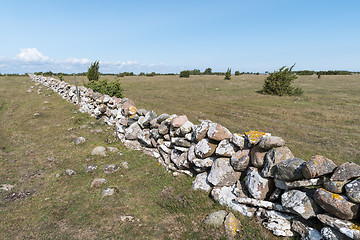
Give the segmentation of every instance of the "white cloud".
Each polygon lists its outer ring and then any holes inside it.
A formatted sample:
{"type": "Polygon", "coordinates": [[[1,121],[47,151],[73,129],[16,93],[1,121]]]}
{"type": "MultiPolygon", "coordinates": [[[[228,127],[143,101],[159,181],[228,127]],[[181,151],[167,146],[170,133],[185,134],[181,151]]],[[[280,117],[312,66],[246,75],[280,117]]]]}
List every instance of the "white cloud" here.
{"type": "Polygon", "coordinates": [[[73,58],[68,58],[64,61],[67,63],[76,64],[90,64],[91,62],[90,60],[85,58],[81,59],[73,58]]]}
{"type": "Polygon", "coordinates": [[[16,58],[21,61],[28,62],[42,62],[49,61],[50,59],[49,57],[45,56],[39,52],[36,48],[21,48],[19,53],[16,58]]]}

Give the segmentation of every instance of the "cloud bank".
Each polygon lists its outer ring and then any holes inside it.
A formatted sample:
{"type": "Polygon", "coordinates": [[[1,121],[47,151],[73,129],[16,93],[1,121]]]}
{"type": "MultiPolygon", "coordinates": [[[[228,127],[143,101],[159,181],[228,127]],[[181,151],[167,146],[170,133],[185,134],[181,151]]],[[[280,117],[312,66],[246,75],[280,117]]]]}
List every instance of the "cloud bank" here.
{"type": "MultiPolygon", "coordinates": [[[[35,48],[21,48],[20,53],[15,56],[17,57],[9,58],[4,56],[0,56],[0,73],[28,73],[44,71],[71,73],[86,72],[92,61],[85,58],[80,59],[71,57],[61,60],[57,60],[44,55],[35,48]]],[[[100,71],[104,73],[134,72],[136,73],[143,72],[158,72],[163,73],[174,72],[178,72],[183,68],[168,65],[163,63],[157,64],[142,64],[132,60],[127,61],[117,61],[113,62],[109,61],[100,61],[100,71]]]]}

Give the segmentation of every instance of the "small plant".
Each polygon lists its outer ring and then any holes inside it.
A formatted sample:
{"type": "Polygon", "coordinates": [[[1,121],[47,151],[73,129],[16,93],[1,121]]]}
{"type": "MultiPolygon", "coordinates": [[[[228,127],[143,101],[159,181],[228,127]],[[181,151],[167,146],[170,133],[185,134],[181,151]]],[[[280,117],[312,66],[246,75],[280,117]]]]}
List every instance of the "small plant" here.
{"type": "Polygon", "coordinates": [[[281,96],[286,95],[301,95],[303,92],[303,90],[299,88],[293,88],[290,83],[298,77],[296,75],[292,73],[292,70],[295,65],[295,63],[293,66],[289,68],[285,66],[281,67],[279,70],[269,74],[269,75],[265,80],[261,93],[281,96]]]}
{"type": "Polygon", "coordinates": [[[228,68],[226,72],[225,73],[225,78],[223,79],[227,80],[230,80],[231,78],[231,68],[228,68]]]}
{"type": "Polygon", "coordinates": [[[64,81],[64,79],[63,75],[59,75],[59,79],[60,81],[64,81]]]}
{"type": "Polygon", "coordinates": [[[88,68],[87,77],[89,81],[98,81],[99,79],[100,74],[99,71],[99,61],[94,61],[96,62],[92,63],[90,67],[88,68]]]}
{"type": "Polygon", "coordinates": [[[180,74],[180,78],[185,77],[185,78],[189,78],[190,76],[190,71],[186,70],[185,71],[181,71],[180,74]]]}
{"type": "Polygon", "coordinates": [[[122,92],[123,90],[121,86],[121,83],[117,80],[113,81],[109,81],[106,79],[105,79],[98,81],[93,81],[95,80],[90,81],[86,84],[84,85],[88,88],[91,88],[94,92],[98,92],[104,94],[106,94],[112,97],[113,96],[120,98],[124,97],[123,96],[122,92]]]}
{"type": "Polygon", "coordinates": [[[239,71],[235,71],[235,75],[238,76],[240,75],[240,72],[239,71]]]}

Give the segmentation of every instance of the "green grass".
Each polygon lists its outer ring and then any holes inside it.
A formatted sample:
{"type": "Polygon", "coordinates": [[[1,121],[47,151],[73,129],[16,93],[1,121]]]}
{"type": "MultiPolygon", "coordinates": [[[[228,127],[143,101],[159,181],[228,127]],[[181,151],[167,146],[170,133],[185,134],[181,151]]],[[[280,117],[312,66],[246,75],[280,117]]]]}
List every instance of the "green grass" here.
{"type": "MultiPolygon", "coordinates": [[[[333,160],[338,164],[343,162],[352,161],[360,164],[360,150],[358,146],[360,138],[360,99],[359,95],[360,89],[360,75],[340,76],[322,76],[320,80],[315,76],[299,76],[293,85],[304,89],[304,93],[301,97],[291,96],[273,96],[260,94],[256,91],[261,90],[264,82],[265,75],[241,75],[232,77],[230,81],[225,81],[223,76],[191,76],[185,79],[178,76],[168,76],[142,77],[136,76],[120,78],[124,89],[124,95],[134,101],[138,108],[144,108],[148,110],[153,110],[159,114],[164,113],[181,115],[185,113],[196,125],[200,119],[208,119],[222,124],[227,127],[233,132],[241,133],[251,130],[264,131],[283,138],[295,156],[308,160],[314,155],[318,154],[323,155],[333,160]]],[[[78,77],[79,82],[86,82],[86,77],[78,77]]],[[[107,78],[111,80],[115,76],[101,76],[101,79],[107,78]]],[[[66,81],[72,82],[74,78],[68,77],[66,81]]]]}
{"type": "MultiPolygon", "coordinates": [[[[36,94],[37,86],[31,94],[25,92],[34,83],[25,77],[0,77],[0,184],[16,184],[15,188],[9,192],[0,191],[0,239],[177,239],[225,239],[224,229],[205,226],[202,221],[206,215],[223,207],[212,201],[206,193],[191,190],[192,178],[185,176],[175,178],[162,167],[157,164],[156,160],[140,152],[127,149],[119,142],[109,144],[107,139],[114,139],[112,129],[85,114],[73,112],[78,109],[44,87],[41,95],[36,94]],[[113,146],[119,148],[123,156],[113,153],[106,157],[96,157],[89,155],[95,146],[113,146]],[[115,173],[107,175],[102,170],[104,165],[112,163],[118,164],[122,161],[128,161],[130,169],[121,169],[115,173]],[[101,198],[101,190],[108,186],[113,186],[119,188],[119,193],[113,196],[101,198]],[[99,189],[91,189],[90,184],[93,179],[105,177],[109,184],[99,189]],[[119,218],[123,215],[130,215],[141,221],[142,227],[134,223],[122,223],[119,218]],[[9,197],[10,192],[23,192],[28,190],[32,195],[12,201],[9,197]],[[92,173],[85,173],[83,169],[86,164],[97,164],[99,168],[92,173]],[[72,141],[79,136],[87,138],[84,144],[75,146],[72,141]],[[62,173],[69,168],[74,170],[78,173],[71,177],[62,173]],[[103,129],[103,133],[91,133],[90,129],[103,129]],[[79,128],[86,123],[90,128],[79,128]],[[39,112],[39,117],[33,114],[39,112]],[[58,172],[61,177],[55,177],[58,172]],[[46,98],[44,94],[51,94],[46,98]]],[[[277,239],[253,220],[237,215],[244,224],[244,239],[277,239]]]]}

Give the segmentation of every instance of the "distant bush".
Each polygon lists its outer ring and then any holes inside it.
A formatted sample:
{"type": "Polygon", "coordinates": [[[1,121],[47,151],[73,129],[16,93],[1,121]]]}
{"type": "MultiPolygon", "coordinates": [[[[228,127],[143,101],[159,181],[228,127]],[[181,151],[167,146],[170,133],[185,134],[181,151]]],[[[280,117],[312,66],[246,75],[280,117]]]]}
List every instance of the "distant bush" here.
{"type": "Polygon", "coordinates": [[[123,91],[121,84],[118,80],[113,81],[109,81],[106,79],[103,80],[98,81],[94,80],[90,81],[86,84],[84,85],[88,88],[91,88],[94,92],[98,92],[104,94],[106,94],[112,97],[114,96],[120,98],[124,97],[122,93],[123,91]]]}
{"type": "Polygon", "coordinates": [[[185,77],[185,78],[189,78],[190,76],[190,71],[186,70],[185,71],[181,71],[180,74],[180,78],[185,77]]]}
{"type": "Polygon", "coordinates": [[[293,72],[296,73],[298,75],[313,75],[314,73],[314,71],[304,70],[300,71],[293,72]]]}
{"type": "Polygon", "coordinates": [[[206,75],[211,75],[212,73],[212,69],[210,68],[206,68],[203,74],[206,75]]]}
{"type": "Polygon", "coordinates": [[[231,78],[231,70],[229,67],[225,73],[225,78],[223,79],[227,80],[230,80],[231,78]]]}
{"type": "Polygon", "coordinates": [[[320,71],[316,73],[319,73],[321,75],[351,75],[352,73],[353,72],[342,70],[331,70],[329,71],[320,71]]]}
{"type": "Polygon", "coordinates": [[[241,74],[240,73],[239,71],[235,71],[235,75],[237,76],[241,74]]]}
{"type": "Polygon", "coordinates": [[[100,74],[99,71],[99,61],[94,61],[96,62],[92,63],[90,67],[88,68],[87,77],[89,81],[98,81],[99,79],[100,74]]]}
{"type": "Polygon", "coordinates": [[[59,75],[59,79],[60,81],[64,81],[64,79],[63,75],[59,75]]]}
{"type": "Polygon", "coordinates": [[[289,68],[285,66],[284,66],[278,70],[280,71],[274,71],[274,72],[269,74],[269,75],[265,80],[263,87],[261,91],[262,93],[267,94],[282,96],[285,95],[301,95],[303,92],[303,90],[299,88],[294,88],[291,86],[291,82],[297,78],[297,76],[291,72],[293,68],[296,65],[293,65],[293,66],[289,68]]]}

